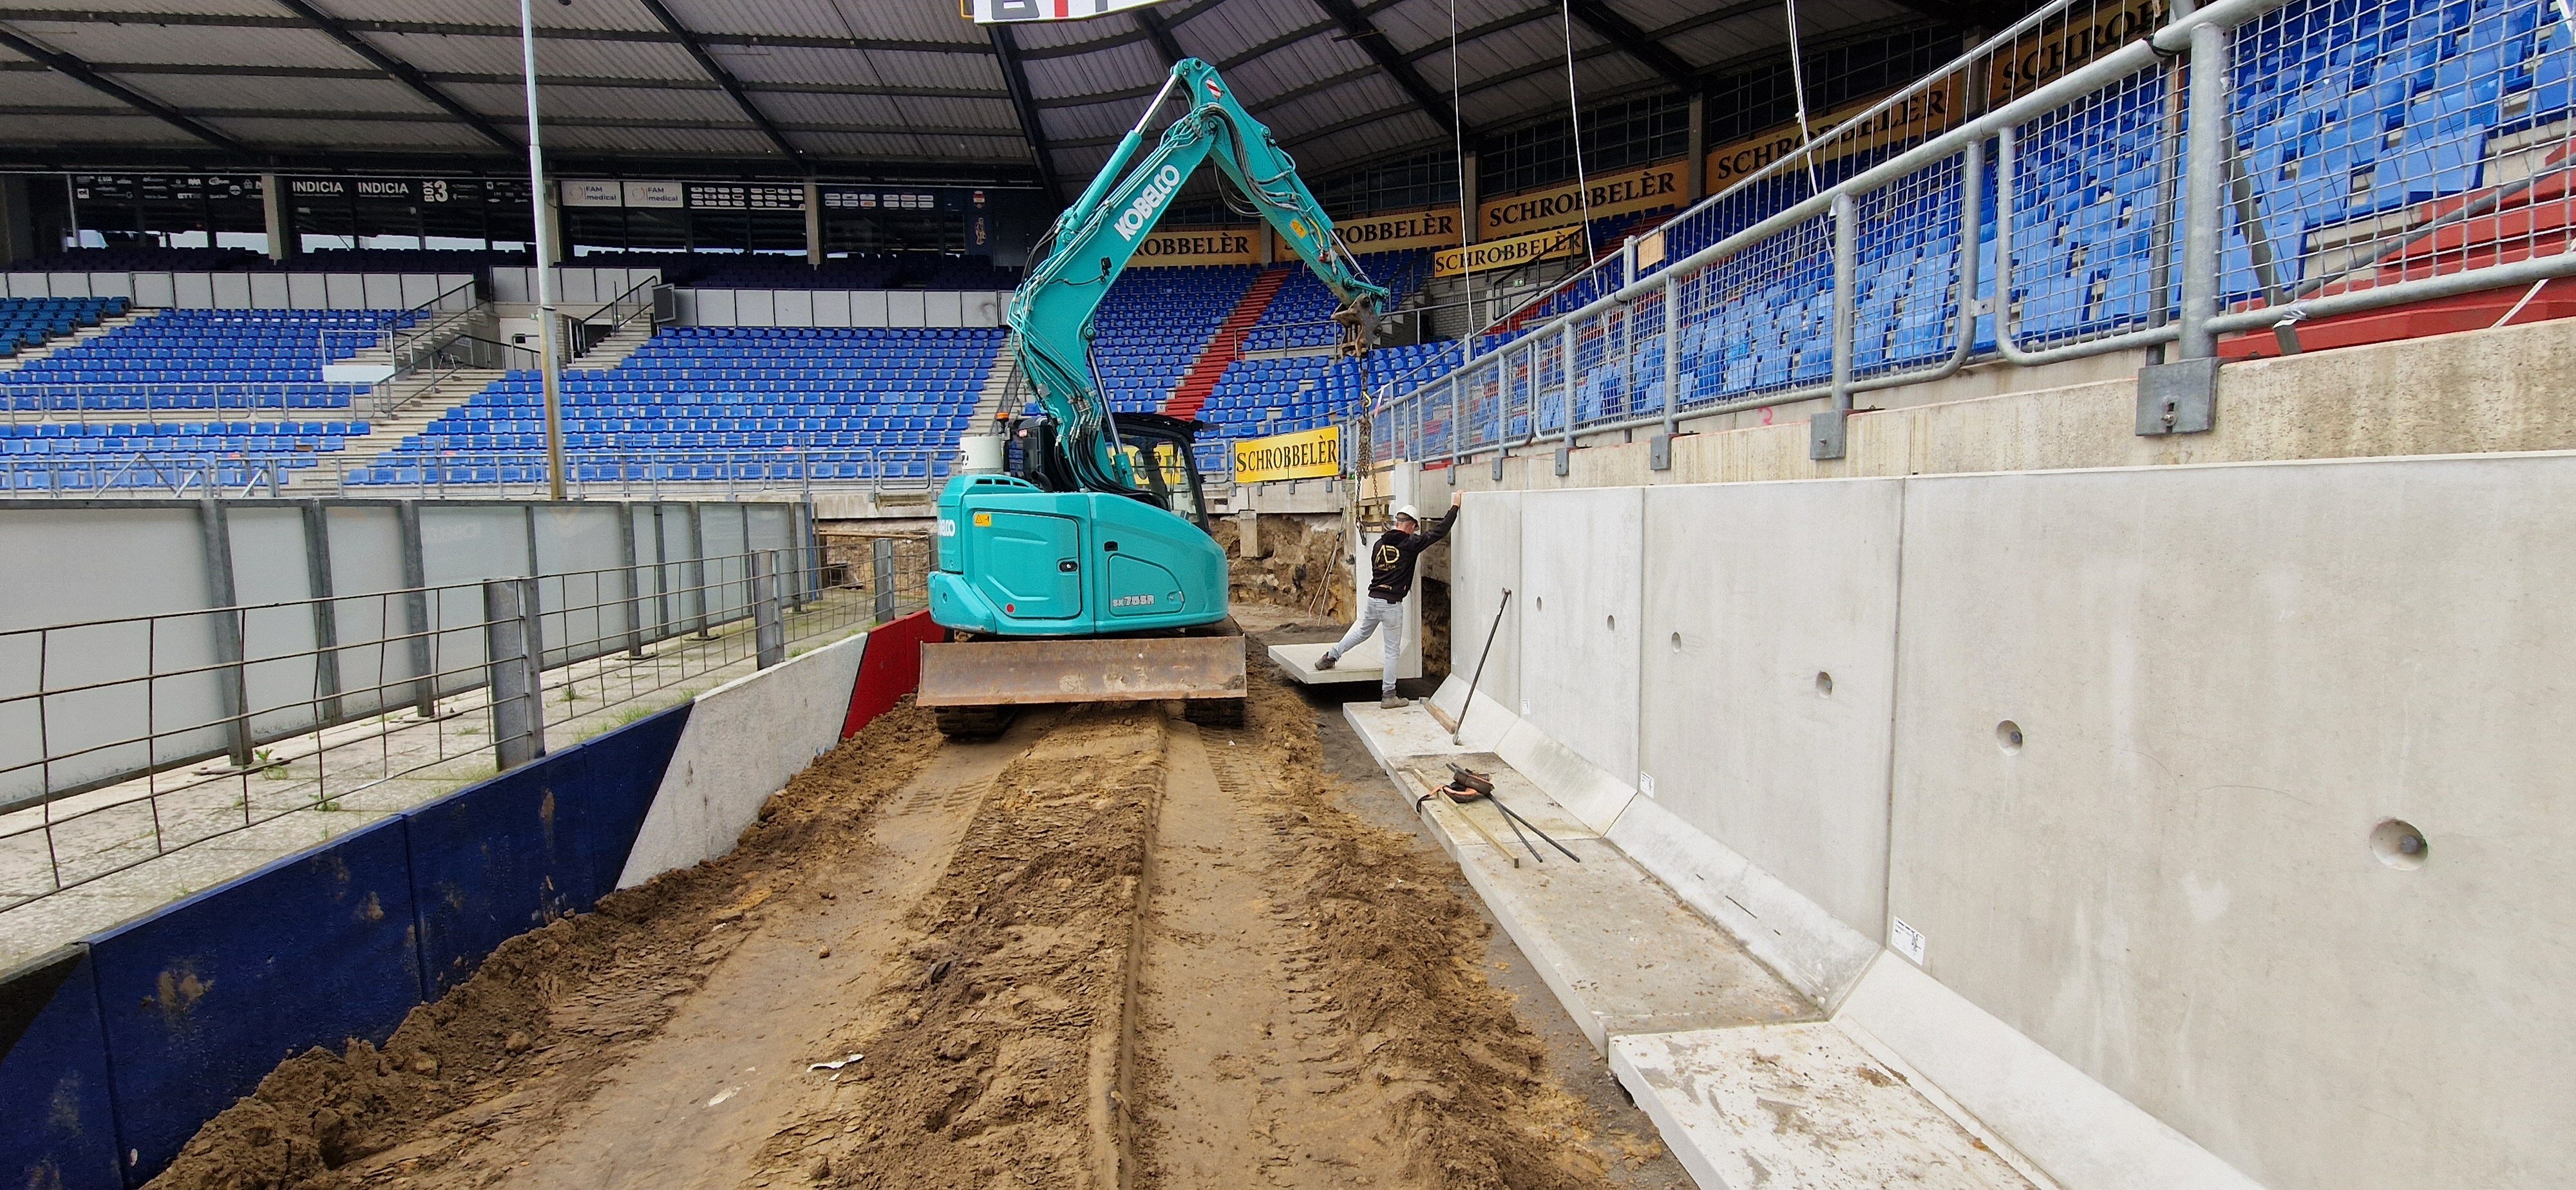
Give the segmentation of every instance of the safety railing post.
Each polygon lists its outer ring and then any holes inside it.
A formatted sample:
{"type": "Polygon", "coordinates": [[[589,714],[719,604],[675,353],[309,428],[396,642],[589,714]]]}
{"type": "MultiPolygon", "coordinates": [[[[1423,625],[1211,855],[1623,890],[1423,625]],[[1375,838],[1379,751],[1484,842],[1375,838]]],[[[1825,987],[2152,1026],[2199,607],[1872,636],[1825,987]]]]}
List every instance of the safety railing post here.
{"type": "Polygon", "coordinates": [[[1856,313],[1856,205],[1848,191],[1836,194],[1832,204],[1832,233],[1833,301],[1831,339],[1832,361],[1831,383],[1832,407],[1810,418],[1810,459],[1819,461],[1844,458],[1846,451],[1846,429],[1852,405],[1852,362],[1856,313]]]}
{"type": "Polygon", "coordinates": [[[2177,359],[2141,369],[2138,380],[2135,432],[2143,436],[2204,432],[2213,426],[2218,363],[2212,319],[2218,314],[2224,229],[2222,208],[2230,146],[2226,144],[2230,31],[2210,22],[2191,29],[2184,180],[2177,359]]]}
{"type": "Polygon", "coordinates": [[[1681,289],[1678,278],[1668,270],[1663,284],[1662,369],[1662,429],[1650,442],[1650,470],[1670,470],[1672,441],[1677,433],[1678,362],[1679,348],[1679,304],[1681,289]]]}
{"type": "Polygon", "coordinates": [[[1563,427],[1562,442],[1555,456],[1554,474],[1563,477],[1569,475],[1571,452],[1575,443],[1576,361],[1576,341],[1575,321],[1569,317],[1562,325],[1559,345],[1563,427]]]}
{"type": "Polygon", "coordinates": [[[756,667],[765,669],[786,660],[784,631],[778,595],[778,550],[752,550],[749,558],[750,594],[755,630],[756,667]]]}
{"type": "Polygon", "coordinates": [[[541,657],[536,580],[530,577],[485,580],[483,590],[489,701],[496,770],[507,771],[544,755],[541,657]]]}

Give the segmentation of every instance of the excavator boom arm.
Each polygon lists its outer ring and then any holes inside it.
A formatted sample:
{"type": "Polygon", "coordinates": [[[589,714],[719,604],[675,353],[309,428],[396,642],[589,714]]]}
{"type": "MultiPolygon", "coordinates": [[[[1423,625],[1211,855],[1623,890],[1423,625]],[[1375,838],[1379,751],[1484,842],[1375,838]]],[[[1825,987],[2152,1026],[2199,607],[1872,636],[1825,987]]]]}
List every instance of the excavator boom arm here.
{"type": "Polygon", "coordinates": [[[1193,58],[1175,64],[1168,82],[1075,204],[1058,216],[1045,250],[1018,291],[1008,322],[1017,335],[1018,366],[1060,429],[1055,441],[1083,490],[1129,492],[1138,487],[1131,463],[1117,447],[1107,397],[1090,362],[1094,318],[1108,291],[1189,177],[1212,155],[1223,173],[1341,301],[1341,319],[1361,350],[1389,293],[1366,278],[1286,153],[1263,125],[1241,106],[1213,67],[1193,58]],[[1185,96],[1190,107],[1140,159],[1147,122],[1175,91],[1185,96]]]}

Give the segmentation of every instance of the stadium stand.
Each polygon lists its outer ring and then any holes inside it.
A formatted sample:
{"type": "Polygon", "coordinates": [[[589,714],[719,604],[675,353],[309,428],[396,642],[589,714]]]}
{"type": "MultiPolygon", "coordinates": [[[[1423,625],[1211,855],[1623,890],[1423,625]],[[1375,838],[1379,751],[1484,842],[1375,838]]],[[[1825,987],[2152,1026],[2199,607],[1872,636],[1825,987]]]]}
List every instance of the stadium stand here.
{"type": "MultiPolygon", "coordinates": [[[[568,475],[578,483],[611,480],[712,481],[735,479],[888,479],[930,481],[946,476],[953,441],[966,424],[1003,337],[1000,329],[668,328],[612,369],[567,371],[563,382],[568,475]]],[[[351,485],[416,485],[435,472],[444,483],[520,483],[538,473],[544,447],[541,382],[536,372],[513,372],[349,476],[351,485]]]]}
{"type": "MultiPolygon", "coordinates": [[[[1229,440],[1312,429],[1352,410],[1359,396],[1364,371],[1359,363],[1333,354],[1237,360],[1228,368],[1197,416],[1214,427],[1204,438],[1229,440]]],[[[1438,375],[1457,360],[1455,342],[1388,347],[1371,352],[1366,362],[1367,381],[1373,389],[1400,375],[1426,378],[1438,375]]]]}
{"type": "Polygon", "coordinates": [[[1238,307],[1260,272],[1258,266],[1223,265],[1129,270],[1121,276],[1096,315],[1095,362],[1102,385],[1117,410],[1145,412],[1160,410],[1229,315],[1238,307]]]}
{"type": "Polygon", "coordinates": [[[25,349],[43,346],[52,339],[69,336],[82,327],[99,325],[103,319],[125,314],[128,302],[121,298],[0,298],[0,358],[13,357],[25,349]]]}
{"type": "Polygon", "coordinates": [[[322,383],[320,366],[375,345],[385,331],[407,324],[414,316],[400,310],[171,310],[0,374],[0,390],[13,410],[207,410],[247,408],[307,409],[346,408],[351,404],[351,386],[322,383]]]}
{"type": "MultiPolygon", "coordinates": [[[[1274,267],[1288,272],[1286,281],[1242,341],[1246,351],[1331,347],[1338,341],[1338,330],[1330,321],[1338,301],[1312,271],[1294,264],[1274,267]]],[[[1361,254],[1359,258],[1363,271],[1374,281],[1391,290],[1387,308],[1393,310],[1409,295],[1421,288],[1430,271],[1430,254],[1424,250],[1361,254]]]]}

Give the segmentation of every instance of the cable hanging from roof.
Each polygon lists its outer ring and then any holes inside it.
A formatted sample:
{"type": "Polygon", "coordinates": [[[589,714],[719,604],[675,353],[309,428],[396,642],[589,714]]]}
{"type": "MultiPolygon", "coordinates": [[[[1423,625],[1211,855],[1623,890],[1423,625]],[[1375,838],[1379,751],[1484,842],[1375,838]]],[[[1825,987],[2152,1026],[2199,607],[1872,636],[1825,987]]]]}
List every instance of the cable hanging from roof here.
{"type": "Polygon", "coordinates": [[[1803,56],[1800,45],[1796,0],[1784,0],[1785,5],[1788,42],[1796,104],[1796,114],[1801,133],[1800,153],[1805,156],[1805,164],[1811,187],[1810,194],[1822,192],[1814,156],[1807,151],[1814,136],[1810,125],[1807,93],[1803,76],[1803,56]]]}
{"type": "Polygon", "coordinates": [[[1571,44],[1572,19],[1569,0],[1560,0],[1563,25],[1567,88],[1572,144],[1578,192],[1582,211],[1583,260],[1587,267],[1598,251],[1592,240],[1592,222],[1589,204],[1588,175],[1584,164],[1578,93],[1575,71],[1575,60],[1571,44]]]}

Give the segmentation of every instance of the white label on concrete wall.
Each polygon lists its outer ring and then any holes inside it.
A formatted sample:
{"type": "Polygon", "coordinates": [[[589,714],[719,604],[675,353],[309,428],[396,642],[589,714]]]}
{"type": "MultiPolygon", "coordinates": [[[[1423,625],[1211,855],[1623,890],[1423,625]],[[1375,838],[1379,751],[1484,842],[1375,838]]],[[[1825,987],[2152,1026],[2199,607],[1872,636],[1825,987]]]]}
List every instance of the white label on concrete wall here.
{"type": "Polygon", "coordinates": [[[1651,775],[1641,770],[1639,774],[1639,791],[1650,798],[1655,796],[1655,787],[1654,780],[1651,775]]]}
{"type": "Polygon", "coordinates": [[[1926,941],[1924,935],[1899,918],[1891,917],[1890,943],[1892,948],[1904,955],[1919,966],[1925,963],[1926,941]]]}
{"type": "Polygon", "coordinates": [[[1520,701],[1520,708],[1519,712],[1522,717],[1527,718],[1531,712],[1531,706],[1529,701],[1525,698],[1520,701]]]}

